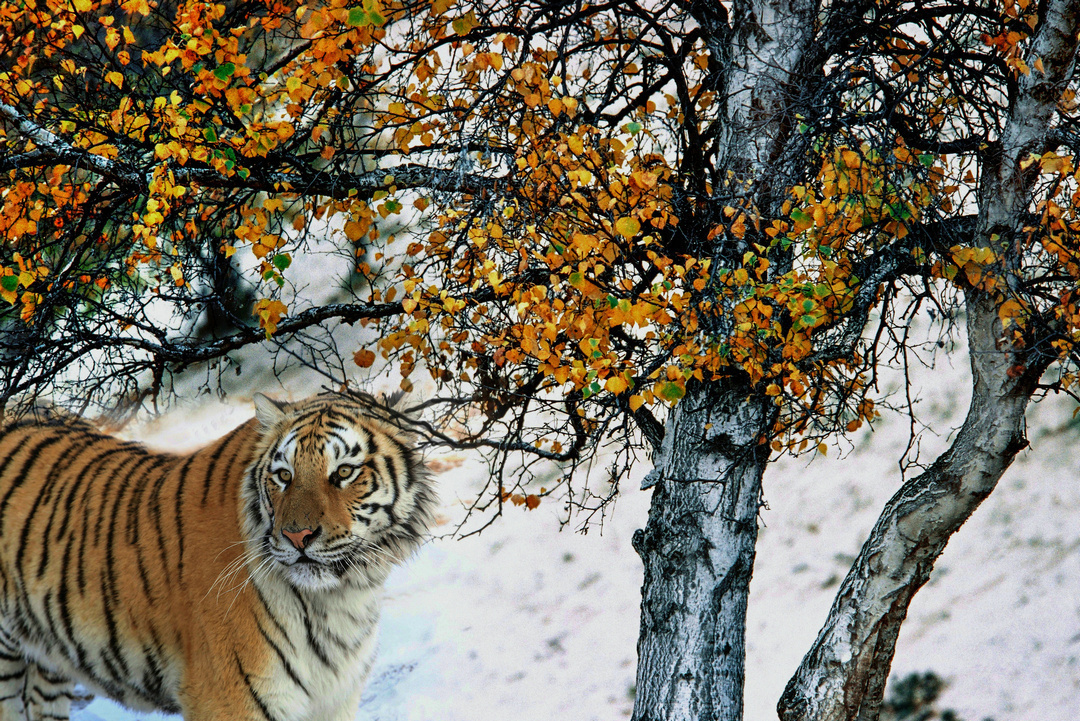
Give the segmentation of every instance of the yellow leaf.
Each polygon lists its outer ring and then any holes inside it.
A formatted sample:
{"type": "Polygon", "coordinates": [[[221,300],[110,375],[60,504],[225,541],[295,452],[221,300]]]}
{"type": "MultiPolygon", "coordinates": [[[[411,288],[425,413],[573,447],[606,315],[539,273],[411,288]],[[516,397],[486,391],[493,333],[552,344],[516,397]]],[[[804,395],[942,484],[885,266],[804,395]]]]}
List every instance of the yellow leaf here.
{"type": "Polygon", "coordinates": [[[624,217],[615,222],[615,229],[617,233],[628,239],[636,236],[640,229],[640,224],[636,219],[629,217],[624,217]]]}
{"type": "Polygon", "coordinates": [[[645,402],[644,398],[640,395],[632,395],[629,399],[629,405],[632,412],[636,412],[645,402]]]}
{"type": "Polygon", "coordinates": [[[105,77],[106,82],[113,84],[118,88],[122,88],[123,82],[123,75],[117,71],[113,71],[106,74],[105,77]]]}
{"type": "Polygon", "coordinates": [[[999,309],[998,313],[1002,323],[1002,328],[1008,328],[1014,321],[1014,320],[1022,315],[1024,310],[1022,304],[1016,299],[1010,298],[1003,303],[999,309]]]}
{"type": "Polygon", "coordinates": [[[610,392],[616,394],[620,394],[628,388],[628,384],[626,380],[620,376],[614,376],[609,378],[608,378],[605,384],[605,389],[610,392]]]}
{"type": "Polygon", "coordinates": [[[411,298],[407,298],[402,300],[402,306],[406,313],[412,313],[417,306],[417,301],[411,298]]]}
{"type": "Polygon", "coordinates": [[[93,6],[92,0],[74,0],[74,6],[77,12],[88,12],[93,6]]]}
{"type": "Polygon", "coordinates": [[[822,456],[827,455],[827,447],[825,443],[821,443],[817,446],[817,450],[822,456]]]}

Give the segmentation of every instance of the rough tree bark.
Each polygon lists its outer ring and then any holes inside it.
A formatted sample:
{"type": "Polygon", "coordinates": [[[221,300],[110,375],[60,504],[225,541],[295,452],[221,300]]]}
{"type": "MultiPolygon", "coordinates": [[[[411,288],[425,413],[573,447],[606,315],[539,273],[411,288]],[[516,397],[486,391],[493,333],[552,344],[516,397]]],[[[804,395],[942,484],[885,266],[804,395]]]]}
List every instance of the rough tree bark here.
{"type": "MultiPolygon", "coordinates": [[[[982,291],[969,290],[966,297],[968,344],[973,374],[973,394],[967,417],[951,447],[922,474],[909,480],[887,504],[838,593],[823,629],[786,689],[777,707],[782,721],[870,721],[877,720],[898,634],[914,594],[924,585],[947,542],[991,492],[1018,452],[1028,444],[1024,436],[1024,414],[1030,398],[1051,357],[1039,355],[1034,343],[1019,348],[1003,337],[998,301],[982,291]]],[[[1019,91],[997,147],[991,149],[979,191],[980,211],[975,241],[996,250],[1005,279],[1019,265],[1020,241],[1037,172],[1025,172],[1022,163],[1031,153],[1042,154],[1052,143],[1051,118],[1059,98],[1073,76],[1076,58],[1080,0],[1049,0],[1035,33],[1030,60],[1041,58],[1045,71],[1019,76],[1019,91]]]]}
{"type": "Polygon", "coordinates": [[[661,462],[653,472],[655,483],[647,528],[634,535],[634,546],[643,559],[645,570],[634,720],[738,719],[742,717],[745,622],[748,590],[754,558],[762,475],[769,452],[760,442],[775,421],[775,405],[743,386],[723,387],[717,382],[693,386],[668,419],[661,462]]]}
{"type": "MultiPolygon", "coordinates": [[[[768,458],[767,438],[776,419],[776,407],[761,390],[733,379],[692,384],[669,418],[649,483],[656,483],[647,526],[636,534],[634,544],[645,566],[634,721],[737,721],[742,718],[746,611],[749,582],[753,567],[762,474],[768,458]]],[[[734,0],[728,14],[720,3],[694,2],[686,4],[703,29],[714,58],[713,83],[725,101],[723,113],[711,130],[715,137],[716,169],[748,183],[754,205],[768,213],[777,213],[791,179],[788,172],[802,172],[802,164],[779,162],[802,142],[794,132],[799,80],[820,73],[821,60],[814,55],[814,30],[819,4],[816,0],[734,0]]],[[[740,258],[744,247],[714,247],[704,254],[740,258]]],[[[690,242],[705,248],[708,243],[701,237],[690,242]]]]}

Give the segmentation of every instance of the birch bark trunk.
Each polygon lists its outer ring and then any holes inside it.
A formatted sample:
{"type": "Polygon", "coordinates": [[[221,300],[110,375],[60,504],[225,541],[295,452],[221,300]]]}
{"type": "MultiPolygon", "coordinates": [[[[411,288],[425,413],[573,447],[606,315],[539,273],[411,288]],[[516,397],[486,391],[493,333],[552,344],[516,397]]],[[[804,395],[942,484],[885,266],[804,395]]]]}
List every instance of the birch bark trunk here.
{"type": "Polygon", "coordinates": [[[759,442],[775,422],[775,405],[744,387],[723,387],[718,382],[694,386],[674,410],[669,420],[646,529],[635,534],[634,545],[645,565],[636,700],[633,718],[637,721],[699,721],[742,718],[745,647],[744,636],[748,588],[753,566],[762,473],[768,458],[768,448],[759,442]]]}
{"type": "MultiPolygon", "coordinates": [[[[655,487],[647,527],[635,535],[634,544],[645,566],[634,721],[739,721],[742,717],[745,656],[745,621],[749,582],[753,567],[762,474],[768,459],[766,440],[776,420],[776,407],[765,393],[736,378],[692,384],[669,417],[653,474],[655,487]]],[[[795,174],[802,175],[803,163],[781,161],[800,152],[795,117],[804,78],[821,74],[822,59],[814,55],[814,32],[820,3],[816,0],[735,0],[730,5],[710,2],[687,2],[686,7],[702,27],[715,63],[712,83],[723,101],[723,111],[708,130],[717,138],[714,179],[729,176],[753,189],[749,200],[766,214],[777,214],[795,174]]],[[[706,254],[739,262],[746,247],[711,247],[706,254]]],[[[691,239],[696,248],[710,248],[703,236],[691,239]]],[[[702,190],[706,184],[693,172],[694,158],[685,159],[702,190]]]]}
{"type": "MultiPolygon", "coordinates": [[[[781,721],[870,721],[877,720],[898,634],[914,594],[924,585],[951,535],[957,531],[993,489],[1018,452],[1026,446],[1023,413],[1052,354],[1039,355],[1036,342],[1023,347],[1007,340],[997,310],[1007,296],[996,298],[980,290],[968,290],[966,297],[968,345],[973,373],[972,399],[967,417],[953,444],[926,472],[908,481],[886,506],[839,591],[824,627],[777,704],[781,721]]],[[[1045,70],[1022,75],[998,145],[987,154],[979,194],[979,217],[975,242],[998,253],[997,271],[1006,283],[1013,283],[1023,249],[1023,231],[1038,171],[1026,171],[1024,162],[1032,153],[1041,154],[1052,147],[1053,118],[1061,94],[1075,76],[1080,0],[1050,0],[1042,5],[1028,60],[1040,59],[1045,70]]]]}
{"type": "Polygon", "coordinates": [[[968,296],[968,335],[975,386],[968,414],[952,446],[925,472],[905,483],[887,504],[841,587],[822,631],[788,685],[777,707],[781,721],[875,721],[878,717],[898,634],[914,594],[926,583],[947,542],[991,492],[1017,453],[1028,445],[1024,435],[1024,414],[1041,369],[1029,368],[1015,378],[1010,373],[1017,363],[1014,354],[996,347],[1001,328],[996,303],[981,293],[968,296]]]}

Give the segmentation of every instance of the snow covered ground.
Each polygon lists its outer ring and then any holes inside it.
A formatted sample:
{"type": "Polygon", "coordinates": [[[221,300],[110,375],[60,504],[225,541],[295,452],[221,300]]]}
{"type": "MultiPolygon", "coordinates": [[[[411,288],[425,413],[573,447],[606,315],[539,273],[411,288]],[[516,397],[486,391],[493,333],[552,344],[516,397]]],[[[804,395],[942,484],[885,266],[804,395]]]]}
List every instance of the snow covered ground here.
{"type": "MultiPolygon", "coordinates": [[[[535,511],[512,508],[508,517],[478,537],[430,542],[412,562],[395,572],[387,585],[379,657],[357,718],[366,721],[588,721],[626,718],[632,706],[641,565],[630,545],[631,533],[645,523],[649,498],[631,481],[602,529],[584,535],[558,530],[556,503],[543,504],[535,511]]],[[[1074,721],[1080,706],[1080,487],[1077,479],[1079,428],[1070,424],[1072,406],[1051,400],[1029,413],[1032,448],[1021,455],[995,492],[950,543],[929,584],[916,596],[898,645],[894,674],[932,670],[950,683],[939,705],[954,708],[965,721],[1074,721]]],[[[775,719],[775,702],[824,619],[836,588],[883,504],[901,482],[896,463],[906,442],[906,420],[887,416],[874,433],[854,437],[855,448],[842,457],[779,461],[766,474],[766,500],[748,619],[747,721],[775,719]]],[[[962,421],[967,401],[966,369],[941,367],[921,379],[923,404],[946,430],[962,421]]],[[[245,417],[246,409],[207,408],[166,419],[143,433],[158,445],[177,437],[177,424],[190,444],[218,435],[245,417]]],[[[465,455],[435,456],[446,518],[451,521],[482,478],[483,468],[465,455]]],[[[129,721],[164,717],[129,713],[100,698],[76,715],[79,721],[129,721]]],[[[924,460],[945,446],[947,437],[926,437],[924,460]]]]}

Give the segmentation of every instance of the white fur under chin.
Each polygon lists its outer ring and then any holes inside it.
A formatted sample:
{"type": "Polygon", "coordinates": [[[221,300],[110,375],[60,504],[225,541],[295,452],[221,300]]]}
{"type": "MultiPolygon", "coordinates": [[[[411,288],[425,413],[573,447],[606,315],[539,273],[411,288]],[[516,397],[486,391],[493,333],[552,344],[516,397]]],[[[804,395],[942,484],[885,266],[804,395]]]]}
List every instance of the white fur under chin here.
{"type": "Polygon", "coordinates": [[[295,564],[284,567],[284,573],[289,582],[300,589],[311,591],[321,591],[334,589],[342,586],[342,580],[334,571],[310,564],[295,564]]]}

